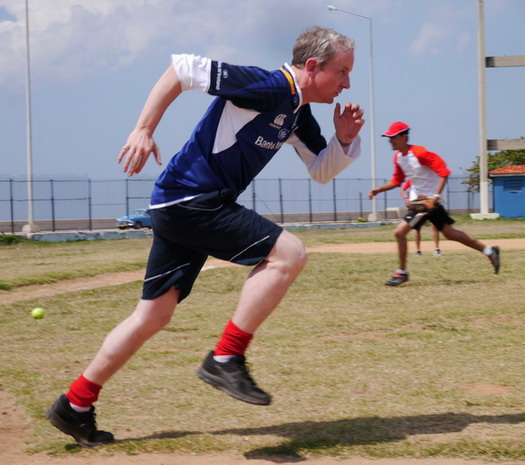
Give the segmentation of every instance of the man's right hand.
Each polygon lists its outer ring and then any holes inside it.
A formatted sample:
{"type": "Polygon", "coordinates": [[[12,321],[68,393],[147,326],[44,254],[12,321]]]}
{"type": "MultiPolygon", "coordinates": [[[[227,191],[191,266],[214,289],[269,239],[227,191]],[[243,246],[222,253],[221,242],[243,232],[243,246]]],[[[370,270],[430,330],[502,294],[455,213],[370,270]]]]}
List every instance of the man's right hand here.
{"type": "Polygon", "coordinates": [[[119,164],[125,158],[124,164],[122,170],[130,176],[140,173],[150,155],[153,153],[157,164],[162,165],[160,155],[160,151],[150,132],[144,129],[135,129],[129,136],[126,143],[120,152],[117,161],[119,164]]]}

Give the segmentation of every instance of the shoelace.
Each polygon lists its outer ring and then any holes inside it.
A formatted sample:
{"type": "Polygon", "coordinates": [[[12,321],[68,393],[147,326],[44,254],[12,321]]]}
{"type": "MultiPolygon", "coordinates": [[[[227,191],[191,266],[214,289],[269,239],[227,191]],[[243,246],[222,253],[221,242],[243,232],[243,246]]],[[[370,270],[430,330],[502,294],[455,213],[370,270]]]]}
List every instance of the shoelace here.
{"type": "Polygon", "coordinates": [[[97,429],[96,414],[93,409],[92,411],[85,412],[79,415],[82,420],[84,420],[81,426],[82,427],[88,426],[92,427],[96,430],[97,429]]]}
{"type": "Polygon", "coordinates": [[[239,371],[233,375],[239,378],[241,377],[249,382],[252,386],[256,386],[256,384],[252,378],[249,373],[249,370],[244,361],[240,361],[237,365],[239,371]]]}

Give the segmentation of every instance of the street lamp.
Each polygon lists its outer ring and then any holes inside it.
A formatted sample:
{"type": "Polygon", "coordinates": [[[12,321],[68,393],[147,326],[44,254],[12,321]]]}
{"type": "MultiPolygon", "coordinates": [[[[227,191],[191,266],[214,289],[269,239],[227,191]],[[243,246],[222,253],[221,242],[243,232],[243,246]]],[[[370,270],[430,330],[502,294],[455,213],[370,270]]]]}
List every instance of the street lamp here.
{"type": "Polygon", "coordinates": [[[32,160],[32,136],[31,113],[31,88],[30,65],[30,51],[29,28],[29,13],[28,0],[25,0],[25,19],[26,41],[26,146],[27,174],[27,186],[28,208],[28,224],[23,226],[23,232],[30,233],[36,232],[39,228],[34,224],[33,203],[33,183],[32,160]]]}
{"type": "MultiPolygon", "coordinates": [[[[373,31],[372,18],[364,15],[341,9],[329,4],[327,7],[329,11],[337,11],[367,19],[369,22],[369,33],[370,37],[369,42],[369,73],[370,87],[369,85],[370,93],[370,123],[371,145],[371,175],[372,189],[376,188],[376,162],[375,139],[374,103],[373,55],[373,31]]],[[[369,221],[377,221],[378,219],[376,204],[376,197],[374,196],[371,201],[372,203],[372,211],[369,217],[369,221]]]]}

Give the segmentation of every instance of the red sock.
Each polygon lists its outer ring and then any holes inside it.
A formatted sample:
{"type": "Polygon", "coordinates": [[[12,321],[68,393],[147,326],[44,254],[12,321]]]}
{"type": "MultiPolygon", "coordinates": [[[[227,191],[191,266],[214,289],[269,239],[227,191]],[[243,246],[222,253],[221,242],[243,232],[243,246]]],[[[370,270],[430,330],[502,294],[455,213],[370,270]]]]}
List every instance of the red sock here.
{"type": "Polygon", "coordinates": [[[99,393],[102,388],[103,387],[90,381],[81,375],[69,386],[69,391],[65,394],[69,401],[73,404],[80,407],[89,407],[98,399],[99,393]]]}
{"type": "Polygon", "coordinates": [[[214,352],[214,355],[244,355],[245,352],[254,334],[250,334],[240,329],[230,320],[224,329],[221,339],[220,339],[214,352]]]}

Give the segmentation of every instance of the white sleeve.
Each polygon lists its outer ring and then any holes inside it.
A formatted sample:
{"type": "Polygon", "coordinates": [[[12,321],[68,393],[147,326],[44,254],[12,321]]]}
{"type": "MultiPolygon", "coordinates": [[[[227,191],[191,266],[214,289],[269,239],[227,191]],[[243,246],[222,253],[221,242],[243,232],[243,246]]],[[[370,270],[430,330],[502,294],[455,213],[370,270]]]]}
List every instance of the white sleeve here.
{"type": "Polygon", "coordinates": [[[172,54],[171,59],[172,65],[181,82],[183,91],[190,90],[200,90],[207,93],[210,83],[211,59],[191,54],[172,54]]]}
{"type": "Polygon", "coordinates": [[[292,134],[286,142],[292,145],[306,166],[313,180],[322,184],[327,183],[356,160],[360,155],[361,151],[360,146],[360,138],[358,135],[352,142],[346,155],[334,134],[326,147],[317,155],[310,150],[295,134],[292,134]]]}

